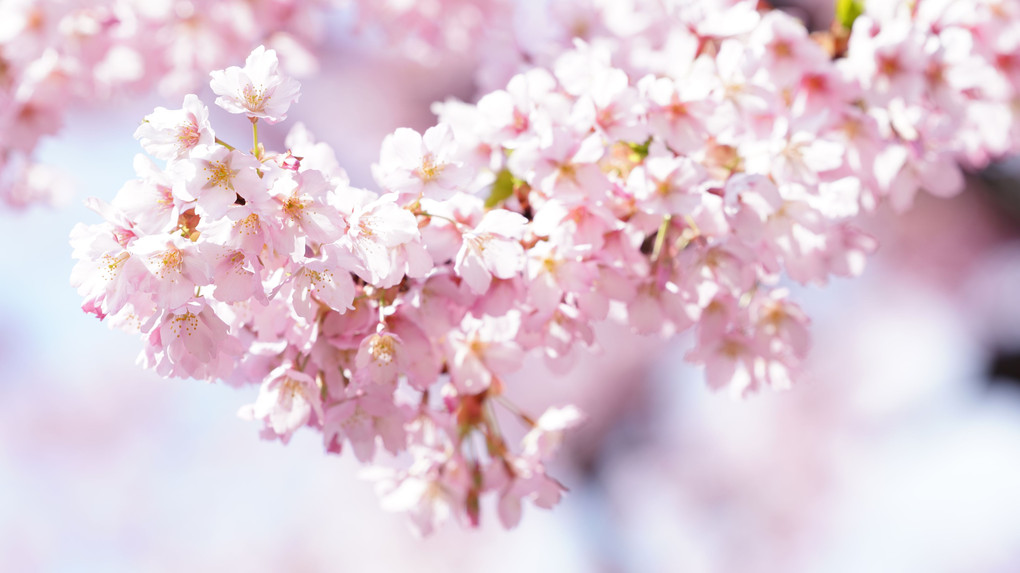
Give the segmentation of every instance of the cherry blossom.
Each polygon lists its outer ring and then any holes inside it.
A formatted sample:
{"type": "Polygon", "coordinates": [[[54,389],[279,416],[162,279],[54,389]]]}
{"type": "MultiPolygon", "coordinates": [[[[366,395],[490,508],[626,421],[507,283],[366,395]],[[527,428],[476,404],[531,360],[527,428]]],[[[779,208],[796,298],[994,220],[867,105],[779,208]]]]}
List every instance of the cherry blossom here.
{"type": "Polygon", "coordinates": [[[263,119],[272,124],[285,120],[288,108],[300,97],[300,84],[292,78],[282,75],[278,70],[279,63],[275,50],[268,50],[263,46],[258,46],[248,57],[243,68],[234,66],[222,71],[212,71],[211,89],[217,94],[216,104],[232,113],[243,114],[252,119],[263,119]]]}
{"type": "Polygon", "coordinates": [[[456,148],[453,141],[453,133],[447,125],[441,125],[430,128],[423,136],[410,128],[400,128],[383,141],[379,163],[372,167],[376,180],[383,189],[397,193],[399,203],[405,203],[426,197],[431,199],[442,200],[450,198],[454,193],[469,183],[471,175],[453,155],[456,148]]]}
{"type": "Polygon", "coordinates": [[[160,107],[147,117],[135,132],[135,138],[139,140],[144,150],[154,157],[165,160],[176,159],[186,156],[191,149],[198,145],[210,145],[214,143],[215,136],[209,123],[208,110],[194,94],[187,94],[181,110],[170,110],[160,107]]]}
{"type": "MultiPolygon", "coordinates": [[[[0,128],[0,200],[7,207],[22,208],[41,203],[62,204],[72,188],[66,174],[56,175],[54,167],[37,165],[34,158],[37,143],[59,131],[65,115],[82,104],[108,103],[122,97],[156,89],[162,96],[175,98],[199,86],[211,71],[244,56],[259,41],[290,57],[291,71],[310,72],[315,66],[312,50],[323,30],[314,23],[333,2],[326,0],[303,2],[286,0],[255,4],[236,0],[171,0],[164,2],[118,2],[83,0],[25,2],[18,0],[0,6],[0,66],[2,70],[0,128]]],[[[137,132],[147,150],[160,157],[181,153],[181,146],[213,143],[199,100],[193,99],[175,116],[158,107],[137,132]]],[[[281,85],[271,107],[275,109],[285,95],[281,85]]],[[[258,73],[269,72],[268,63],[258,73]]],[[[253,84],[252,97],[260,89],[253,84]]]]}
{"type": "Polygon", "coordinates": [[[287,365],[282,365],[270,373],[262,387],[258,398],[254,404],[242,408],[238,415],[243,418],[264,420],[266,430],[286,443],[295,430],[313,421],[322,421],[324,417],[319,388],[314,379],[306,374],[287,365]]]}
{"type": "Polygon", "coordinates": [[[524,233],[527,219],[518,214],[503,210],[494,210],[487,213],[475,228],[463,235],[463,244],[456,257],[455,270],[467,283],[476,294],[484,294],[489,288],[493,277],[507,279],[516,275],[522,269],[524,250],[520,243],[524,233]]]}
{"type": "MultiPolygon", "coordinates": [[[[601,1],[547,6],[547,35],[493,25],[494,34],[516,38],[515,49],[484,53],[478,76],[487,90],[474,103],[451,100],[436,105],[437,124],[423,132],[401,127],[385,138],[372,171],[378,190],[353,187],[331,149],[300,125],[291,130],[284,150],[267,149],[254,129],[251,148],[216,140],[205,105],[189,94],[180,110],[157,109],[135,133],[145,151],[162,161],[136,160],[137,176],[109,203],[91,202],[103,223],[74,227],[72,280],[88,313],[142,337],[142,364],[165,376],[191,377],[260,389],[241,416],[262,421],[264,437],[288,441],[295,431],[319,432],[330,454],[350,449],[361,462],[395,468],[377,474],[384,507],[405,511],[424,534],[448,518],[478,526],[485,496],[496,499],[498,519],[509,528],[521,521],[524,500],[544,509],[558,502],[565,488],[545,470],[565,432],[583,419],[572,405],[549,410],[537,420],[510,400],[506,378],[528,360],[544,358],[556,373],[568,371],[584,353],[600,349],[597,322],[661,338],[692,332],[687,360],[703,366],[708,387],[739,397],[793,387],[809,350],[809,320],[785,285],[825,284],[833,276],[859,276],[877,243],[860,229],[860,216],[887,206],[906,211],[921,190],[944,197],[961,191],[964,172],[1015,150],[1017,135],[1014,24],[976,0],[972,13],[936,8],[944,3],[872,2],[856,21],[812,37],[800,22],[749,0],[684,5],[634,0],[626,10],[601,1]],[[508,442],[506,424],[520,425],[523,441],[508,442]]],[[[300,93],[273,50],[260,45],[241,67],[211,73],[217,104],[252,121],[281,122],[300,93]]],[[[366,13],[424,26],[421,5],[364,4],[366,13]]],[[[488,8],[499,5],[441,2],[441,9],[470,20],[469,37],[488,8]]],[[[40,94],[59,77],[52,62],[32,71],[40,94]]],[[[409,42],[454,28],[412,29],[409,42]]],[[[432,47],[453,43],[432,36],[432,47]]]]}

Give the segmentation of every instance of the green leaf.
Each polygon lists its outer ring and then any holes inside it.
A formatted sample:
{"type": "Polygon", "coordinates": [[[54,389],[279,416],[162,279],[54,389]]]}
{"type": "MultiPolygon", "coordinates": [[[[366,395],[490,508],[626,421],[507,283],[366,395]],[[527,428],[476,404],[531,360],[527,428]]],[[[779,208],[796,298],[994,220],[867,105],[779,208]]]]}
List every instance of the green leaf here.
{"type": "Polygon", "coordinates": [[[635,156],[634,159],[639,162],[645,159],[649,153],[649,149],[652,138],[649,137],[645,142],[640,144],[636,143],[627,143],[627,145],[635,156]]]}
{"type": "Polygon", "coordinates": [[[840,25],[847,30],[851,29],[854,22],[864,11],[865,0],[836,0],[835,16],[840,25]]]}
{"type": "Polygon", "coordinates": [[[515,178],[508,169],[503,169],[497,176],[496,180],[488,197],[485,202],[485,207],[490,209],[495,207],[513,195],[516,186],[520,181],[515,178]]]}

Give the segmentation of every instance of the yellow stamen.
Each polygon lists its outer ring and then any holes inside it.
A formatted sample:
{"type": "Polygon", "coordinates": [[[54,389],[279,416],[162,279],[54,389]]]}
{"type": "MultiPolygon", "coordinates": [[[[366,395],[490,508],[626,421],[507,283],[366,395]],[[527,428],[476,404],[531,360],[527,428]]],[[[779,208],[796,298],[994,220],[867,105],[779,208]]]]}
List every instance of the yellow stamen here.
{"type": "Polygon", "coordinates": [[[244,102],[244,106],[250,111],[256,113],[263,113],[268,102],[272,97],[265,95],[265,90],[261,87],[257,88],[249,83],[242,89],[242,98],[244,102]]]}
{"type": "Polygon", "coordinates": [[[207,184],[203,187],[206,189],[213,187],[221,187],[231,190],[235,190],[232,183],[233,177],[240,171],[236,169],[230,169],[230,165],[223,161],[210,161],[205,169],[208,174],[207,179],[207,184]]]}

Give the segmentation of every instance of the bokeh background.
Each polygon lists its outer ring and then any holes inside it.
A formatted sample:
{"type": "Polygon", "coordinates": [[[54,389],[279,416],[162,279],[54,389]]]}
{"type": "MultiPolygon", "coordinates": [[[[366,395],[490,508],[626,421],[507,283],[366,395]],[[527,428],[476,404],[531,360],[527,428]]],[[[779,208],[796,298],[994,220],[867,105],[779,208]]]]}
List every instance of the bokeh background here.
{"type": "MultiPolygon", "coordinates": [[[[316,434],[298,432],[289,446],[258,440],[258,428],[234,415],[256,393],[190,381],[160,379],[135,365],[139,342],[79,311],[80,299],[67,282],[72,264],[66,236],[75,222],[98,220],[80,202],[89,195],[109,200],[132,174],[131,157],[140,150],[130,134],[155,105],[179,105],[150,96],[77,110],[58,137],[44,144],[40,159],[70,172],[79,186],[66,207],[0,213],[6,241],[0,261],[0,571],[235,571],[882,572],[1020,572],[1020,234],[1015,163],[971,175],[968,192],[952,200],[923,199],[905,218],[879,211],[870,223],[883,244],[862,278],[795,292],[814,320],[815,343],[804,384],[786,393],[769,393],[738,401],[708,391],[698,370],[682,364],[687,340],[662,341],[604,328],[602,352],[565,380],[542,371],[538,360],[509,383],[515,401],[533,409],[578,402],[590,420],[571,435],[554,473],[571,491],[553,512],[528,509],[519,528],[503,532],[491,511],[478,531],[449,524],[428,540],[415,538],[401,516],[385,513],[352,455],[325,456],[316,434]]],[[[319,75],[303,80],[303,95],[287,122],[261,132],[278,147],[288,127],[298,120],[334,147],[356,185],[372,187],[369,170],[385,134],[402,125],[422,130],[432,123],[429,104],[448,97],[472,98],[471,61],[451,56],[424,67],[338,32],[328,38],[319,75]]],[[[248,123],[213,111],[213,126],[226,141],[245,141],[248,123]]],[[[341,17],[329,29],[345,30],[341,17]]]]}

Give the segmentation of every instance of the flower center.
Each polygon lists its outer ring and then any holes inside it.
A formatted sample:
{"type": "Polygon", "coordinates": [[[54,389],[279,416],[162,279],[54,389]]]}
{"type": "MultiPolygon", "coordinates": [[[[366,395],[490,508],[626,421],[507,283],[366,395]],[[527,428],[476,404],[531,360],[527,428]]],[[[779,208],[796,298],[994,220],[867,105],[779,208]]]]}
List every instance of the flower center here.
{"type": "Polygon", "coordinates": [[[374,335],[369,343],[369,353],[375,362],[381,365],[388,365],[395,359],[395,346],[393,337],[386,335],[378,335],[374,335]]]}
{"type": "Polygon", "coordinates": [[[266,95],[264,88],[257,88],[250,84],[244,86],[242,93],[242,97],[244,102],[244,106],[251,112],[260,113],[264,112],[267,103],[271,97],[266,95]]]}
{"type": "Polygon", "coordinates": [[[100,267],[107,281],[111,280],[117,276],[122,267],[124,262],[130,257],[129,253],[125,252],[115,257],[108,254],[103,255],[100,261],[100,267]]]}
{"type": "Polygon", "coordinates": [[[235,229],[241,234],[250,236],[255,235],[260,231],[260,219],[258,213],[251,213],[246,217],[238,221],[234,224],[235,229]]]}
{"type": "Polygon", "coordinates": [[[158,262],[160,269],[157,274],[160,278],[164,278],[168,272],[181,273],[183,265],[183,258],[181,253],[177,248],[172,248],[160,254],[151,257],[158,262]]]}
{"type": "Polygon", "coordinates": [[[183,314],[174,316],[171,322],[171,328],[178,339],[182,334],[189,336],[193,335],[197,330],[198,325],[197,316],[190,311],[183,314]]]}
{"type": "Polygon", "coordinates": [[[180,125],[177,131],[177,135],[178,151],[182,153],[194,147],[199,142],[199,131],[198,127],[195,123],[190,122],[180,125]]]}
{"type": "Polygon", "coordinates": [[[300,218],[302,210],[304,209],[305,205],[296,195],[291,195],[284,203],[283,207],[285,212],[292,218],[300,218]]]}
{"type": "Polygon", "coordinates": [[[442,164],[437,164],[432,154],[426,154],[423,159],[422,165],[419,167],[418,172],[419,177],[426,183],[436,180],[446,166],[442,164]]]}
{"type": "Polygon", "coordinates": [[[205,188],[216,187],[222,187],[228,189],[233,190],[232,180],[239,170],[230,169],[230,165],[223,161],[210,161],[205,169],[208,174],[205,188]]]}

